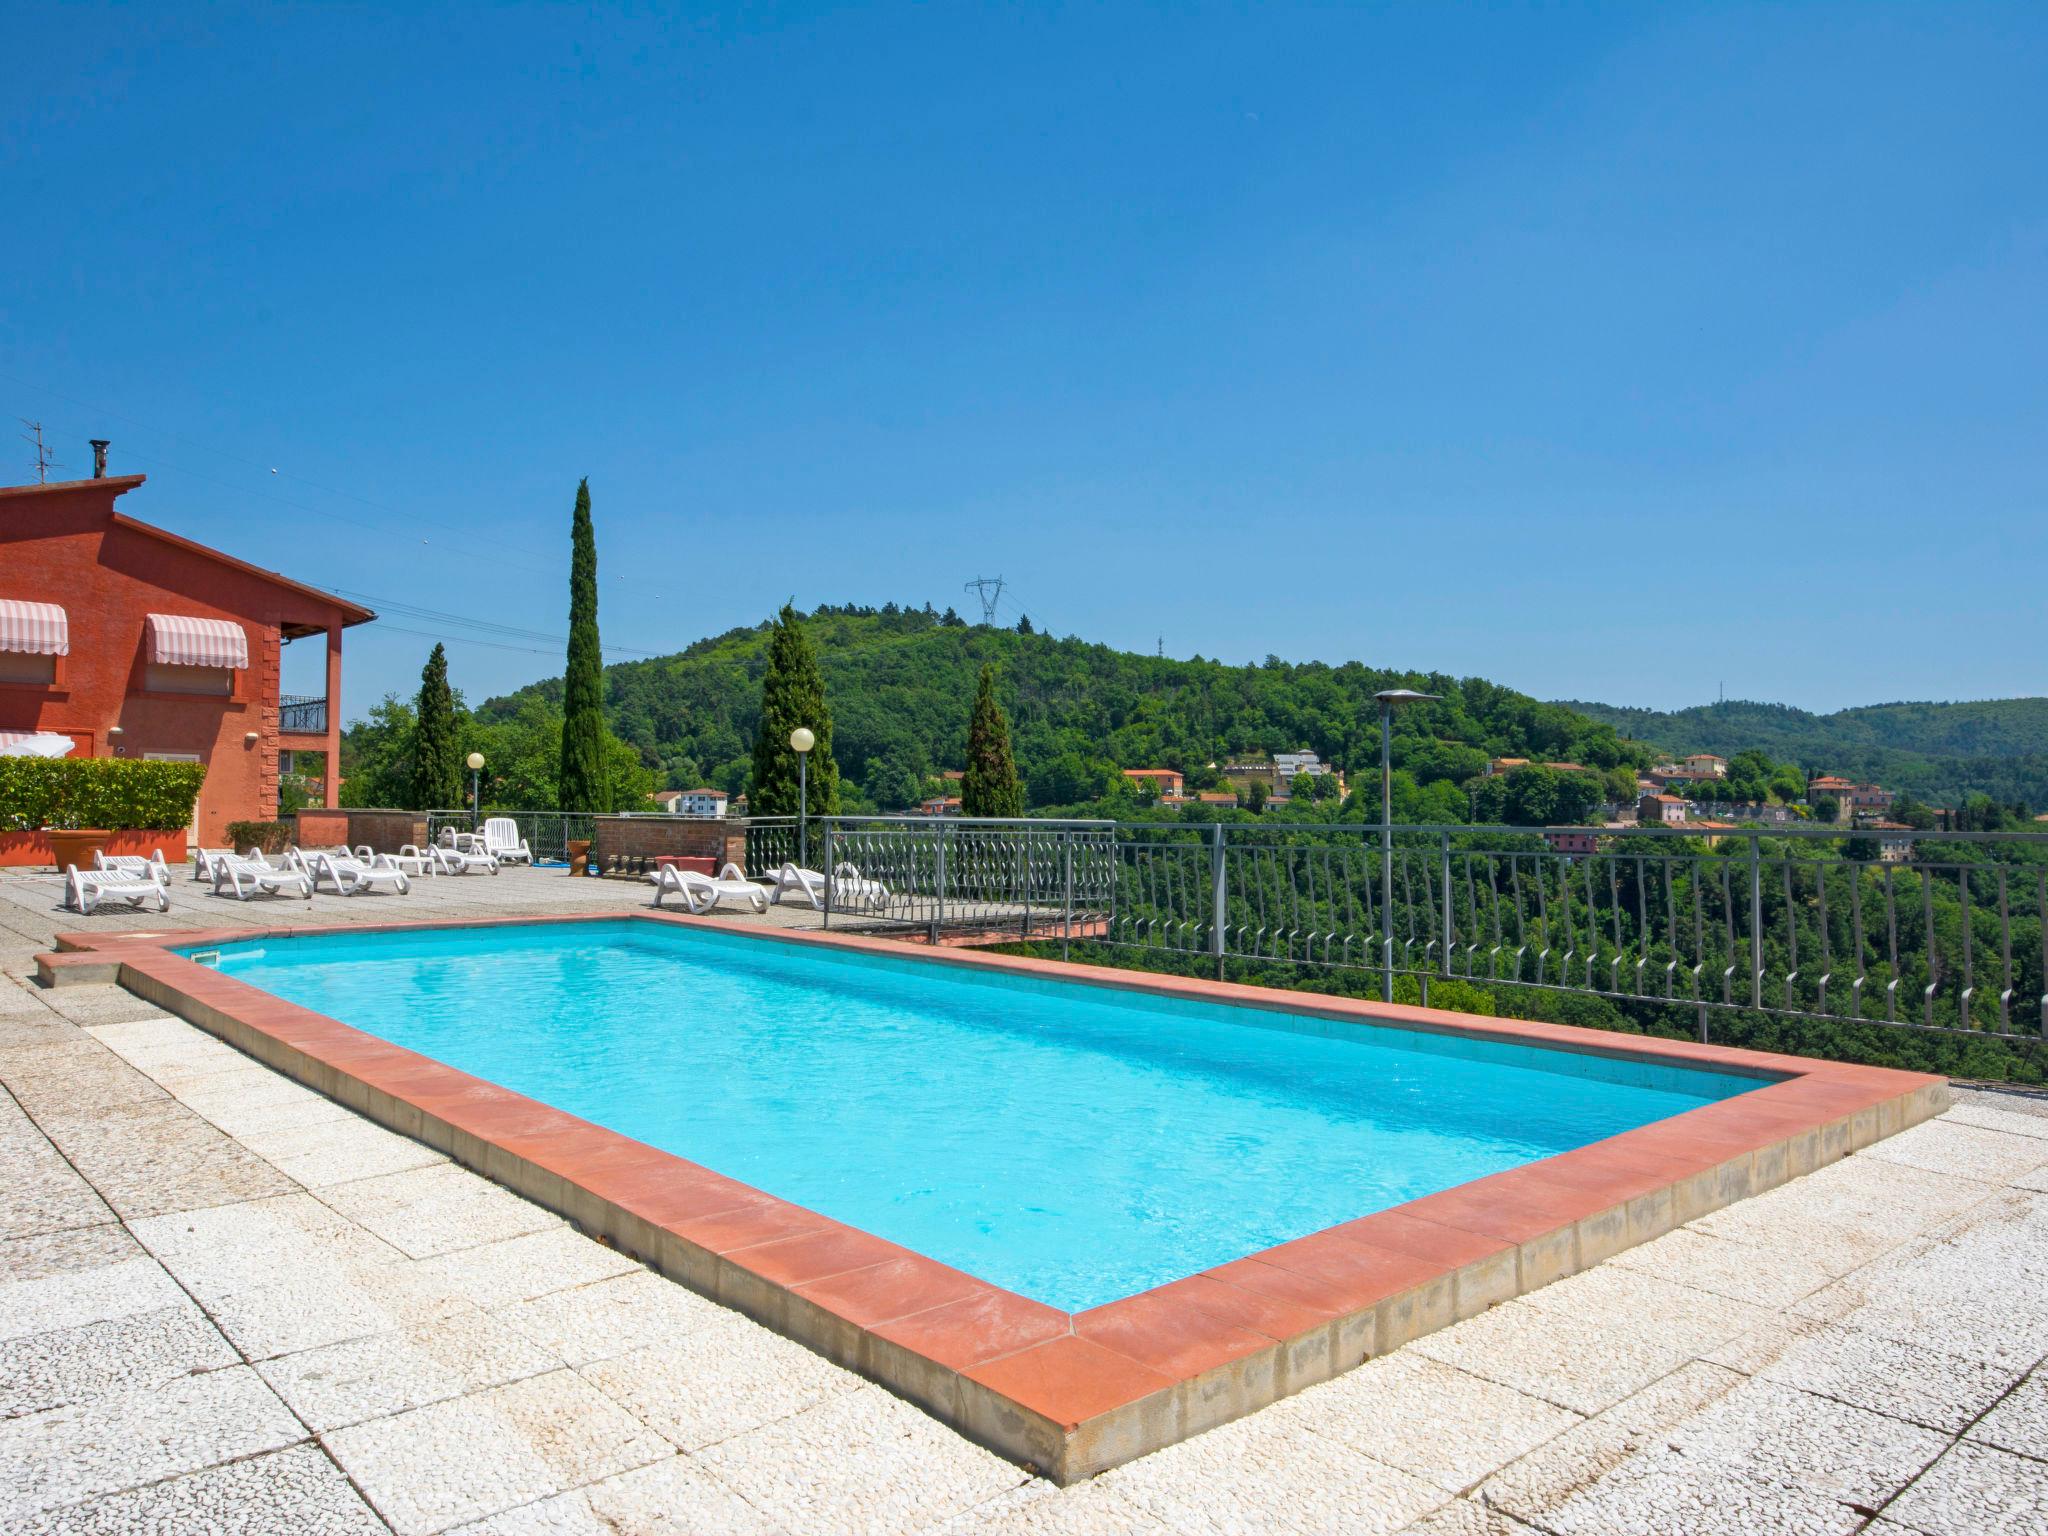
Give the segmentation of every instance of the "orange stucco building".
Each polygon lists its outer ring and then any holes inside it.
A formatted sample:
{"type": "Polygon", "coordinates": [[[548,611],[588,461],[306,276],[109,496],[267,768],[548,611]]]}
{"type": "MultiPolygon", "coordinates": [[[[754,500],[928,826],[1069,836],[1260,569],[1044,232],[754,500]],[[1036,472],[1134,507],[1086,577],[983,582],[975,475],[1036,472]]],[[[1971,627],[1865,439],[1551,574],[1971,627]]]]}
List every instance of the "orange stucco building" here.
{"type": "Polygon", "coordinates": [[[114,503],[145,480],[138,475],[0,489],[0,733],[45,731],[71,736],[74,756],[117,756],[201,762],[208,770],[195,812],[193,834],[201,843],[218,844],[229,821],[276,816],[280,751],[325,753],[324,796],[333,806],[338,788],[342,632],[376,617],[370,610],[128,517],[114,503]],[[294,701],[286,718],[280,712],[281,647],[310,639],[325,643],[325,697],[294,701]]]}

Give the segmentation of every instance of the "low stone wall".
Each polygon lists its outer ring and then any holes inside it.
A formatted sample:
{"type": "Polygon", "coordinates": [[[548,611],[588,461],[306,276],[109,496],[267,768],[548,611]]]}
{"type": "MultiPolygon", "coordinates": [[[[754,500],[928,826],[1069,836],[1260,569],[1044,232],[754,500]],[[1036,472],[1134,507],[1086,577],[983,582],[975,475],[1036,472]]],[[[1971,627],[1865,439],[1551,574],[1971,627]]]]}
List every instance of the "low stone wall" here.
{"type": "Polygon", "coordinates": [[[368,846],[377,853],[395,853],[408,844],[424,847],[428,840],[426,815],[421,812],[391,809],[331,809],[307,807],[296,814],[296,842],[303,847],[368,846]]]}
{"type": "Polygon", "coordinates": [[[594,819],[595,841],[593,856],[601,871],[631,876],[644,874],[657,858],[664,855],[712,859],[716,868],[728,861],[744,865],[747,822],[741,819],[664,816],[598,816],[594,819]]]}

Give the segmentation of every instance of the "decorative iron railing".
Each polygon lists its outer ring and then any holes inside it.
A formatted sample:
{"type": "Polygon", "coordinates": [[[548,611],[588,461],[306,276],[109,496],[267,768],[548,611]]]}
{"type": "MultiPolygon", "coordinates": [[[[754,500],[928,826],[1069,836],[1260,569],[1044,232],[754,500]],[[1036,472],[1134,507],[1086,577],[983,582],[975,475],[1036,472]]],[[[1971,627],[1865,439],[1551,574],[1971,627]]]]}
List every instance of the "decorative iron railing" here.
{"type": "MultiPolygon", "coordinates": [[[[1873,831],[1807,826],[1548,828],[1251,822],[1183,823],[830,816],[746,821],[745,873],[767,879],[789,862],[824,874],[825,921],[921,929],[934,939],[967,932],[1094,944],[1216,974],[1273,966],[1368,975],[1388,998],[1409,977],[1422,1000],[1444,982],[1566,991],[1685,1009],[1706,1036],[1714,1013],[1740,1011],[2020,1040],[2048,1038],[2048,834],[1873,831]]],[[[565,859],[567,841],[593,836],[592,818],[549,812],[511,812],[540,859],[565,859]]],[[[468,812],[434,811],[428,831],[472,826],[468,812]]]]}
{"type": "Polygon", "coordinates": [[[1413,977],[1425,1002],[1432,982],[1555,989],[1687,1008],[1706,1034],[1712,1012],[1738,1011],[2016,1038],[2048,1038],[2048,837],[2029,833],[1861,833],[1838,827],[1572,829],[1450,826],[1123,823],[833,817],[757,820],[747,828],[747,873],[763,877],[807,848],[810,866],[831,873],[836,912],[940,931],[973,928],[1075,938],[1215,968],[1252,962],[1372,974],[1391,998],[1396,977],[1413,977]]]}
{"type": "Polygon", "coordinates": [[[328,700],[323,696],[280,695],[279,704],[279,729],[281,733],[290,734],[323,735],[327,732],[328,700]]]}

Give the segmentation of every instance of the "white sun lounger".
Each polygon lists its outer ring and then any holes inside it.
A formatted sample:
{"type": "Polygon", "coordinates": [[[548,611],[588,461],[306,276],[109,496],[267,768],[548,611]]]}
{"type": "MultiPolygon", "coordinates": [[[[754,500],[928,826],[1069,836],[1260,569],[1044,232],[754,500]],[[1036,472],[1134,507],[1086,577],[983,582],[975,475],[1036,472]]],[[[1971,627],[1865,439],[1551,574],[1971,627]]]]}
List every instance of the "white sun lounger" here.
{"type": "Polygon", "coordinates": [[[533,864],[533,855],[527,842],[520,834],[517,823],[512,817],[494,817],[486,820],[482,828],[482,849],[503,863],[510,862],[533,864]]]}
{"type": "Polygon", "coordinates": [[[215,879],[215,864],[219,859],[233,855],[234,850],[230,848],[214,848],[198,847],[193,850],[194,862],[194,880],[210,882],[215,879]]]}
{"type": "Polygon", "coordinates": [[[163,885],[168,885],[170,877],[168,867],[159,849],[147,857],[136,855],[109,855],[100,850],[94,850],[95,871],[116,872],[136,878],[152,879],[163,885]]]}
{"type": "Polygon", "coordinates": [[[316,850],[303,856],[306,871],[316,890],[323,879],[330,881],[339,895],[349,896],[380,886],[392,886],[400,896],[409,893],[409,881],[406,873],[390,855],[373,855],[366,861],[353,856],[316,850]]]}
{"type": "Polygon", "coordinates": [[[464,874],[483,871],[496,875],[499,871],[499,861],[491,854],[478,847],[468,848],[435,844],[430,847],[428,852],[433,861],[435,874],[464,874]]]}
{"type": "Polygon", "coordinates": [[[313,893],[312,880],[303,868],[273,866],[268,863],[258,850],[252,848],[247,855],[226,854],[214,860],[215,873],[214,890],[218,895],[224,886],[229,887],[236,898],[245,901],[259,894],[296,894],[309,901],[313,893]]]}
{"type": "MultiPolygon", "coordinates": [[[[882,911],[887,905],[890,893],[882,881],[865,878],[856,866],[843,862],[835,866],[830,882],[833,905],[846,910],[882,911]]],[[[778,905],[786,894],[795,893],[807,901],[813,909],[823,911],[826,905],[827,879],[822,873],[785,862],[773,878],[773,899],[778,905]]]]}
{"type": "Polygon", "coordinates": [[[656,887],[654,906],[659,907],[664,896],[672,892],[680,895],[693,915],[705,915],[727,899],[744,903],[757,913],[766,913],[769,895],[764,887],[746,879],[736,865],[727,862],[717,879],[672,865],[664,865],[651,877],[656,887]]]}
{"type": "Polygon", "coordinates": [[[130,873],[119,869],[100,869],[82,871],[72,864],[66,870],[64,906],[89,915],[100,901],[111,898],[126,900],[138,907],[144,902],[153,900],[159,913],[168,910],[167,886],[150,875],[130,873]]]}
{"type": "Polygon", "coordinates": [[[431,877],[436,873],[435,862],[430,845],[427,850],[413,844],[404,844],[396,854],[387,855],[395,865],[410,875],[423,875],[431,877]]]}

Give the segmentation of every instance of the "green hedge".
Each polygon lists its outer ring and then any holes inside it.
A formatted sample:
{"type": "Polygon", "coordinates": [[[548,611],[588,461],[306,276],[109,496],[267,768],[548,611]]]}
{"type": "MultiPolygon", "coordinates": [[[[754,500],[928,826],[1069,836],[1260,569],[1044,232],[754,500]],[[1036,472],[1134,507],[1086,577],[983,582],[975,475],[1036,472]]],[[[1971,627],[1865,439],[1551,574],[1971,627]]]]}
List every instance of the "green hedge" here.
{"type": "Polygon", "coordinates": [[[53,759],[0,757],[0,831],[91,828],[113,830],[180,830],[191,825],[194,804],[204,777],[204,765],[111,758],[71,758],[53,759]]]}
{"type": "Polygon", "coordinates": [[[294,840],[295,824],[282,821],[241,820],[228,823],[225,832],[227,843],[236,853],[245,853],[252,847],[266,854],[281,853],[294,840]]]}

